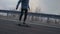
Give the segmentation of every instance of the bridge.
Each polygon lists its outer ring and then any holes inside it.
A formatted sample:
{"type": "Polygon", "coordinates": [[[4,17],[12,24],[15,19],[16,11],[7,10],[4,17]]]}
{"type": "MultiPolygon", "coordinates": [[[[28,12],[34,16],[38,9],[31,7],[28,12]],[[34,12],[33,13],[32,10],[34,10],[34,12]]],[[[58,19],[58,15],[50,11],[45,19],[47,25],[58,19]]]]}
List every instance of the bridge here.
{"type": "Polygon", "coordinates": [[[18,18],[20,13],[19,11],[10,11],[10,10],[0,10],[0,12],[2,12],[2,13],[7,13],[8,15],[7,16],[2,16],[2,15],[0,15],[0,34],[60,34],[60,24],[59,24],[60,22],[59,21],[60,18],[59,17],[60,17],[60,15],[44,14],[43,13],[28,13],[27,19],[26,22],[27,24],[30,25],[31,27],[23,27],[23,26],[18,26],[17,23],[22,23],[20,21],[18,21],[18,18]],[[9,13],[12,14],[10,17],[9,13]],[[51,22],[51,18],[53,21],[51,22]],[[48,23],[48,22],[50,22],[48,23]],[[13,14],[14,14],[14,15],[13,14]],[[12,16],[13,15],[13,16],[12,16]]]}

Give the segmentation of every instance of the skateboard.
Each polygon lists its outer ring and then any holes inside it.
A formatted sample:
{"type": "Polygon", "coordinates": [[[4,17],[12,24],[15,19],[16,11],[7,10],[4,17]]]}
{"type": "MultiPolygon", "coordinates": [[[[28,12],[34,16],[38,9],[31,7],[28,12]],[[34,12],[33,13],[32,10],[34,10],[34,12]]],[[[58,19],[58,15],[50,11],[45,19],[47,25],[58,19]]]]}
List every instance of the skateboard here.
{"type": "Polygon", "coordinates": [[[30,27],[30,25],[26,24],[16,24],[19,26],[30,27]]]}

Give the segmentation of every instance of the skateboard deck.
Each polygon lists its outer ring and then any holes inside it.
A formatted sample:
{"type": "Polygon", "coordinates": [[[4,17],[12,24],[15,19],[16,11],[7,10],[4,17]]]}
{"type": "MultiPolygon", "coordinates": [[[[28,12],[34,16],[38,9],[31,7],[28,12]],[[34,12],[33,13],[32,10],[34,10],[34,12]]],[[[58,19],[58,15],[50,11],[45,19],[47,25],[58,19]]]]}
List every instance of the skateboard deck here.
{"type": "Polygon", "coordinates": [[[30,25],[26,24],[18,24],[18,26],[30,27],[30,25]]]}

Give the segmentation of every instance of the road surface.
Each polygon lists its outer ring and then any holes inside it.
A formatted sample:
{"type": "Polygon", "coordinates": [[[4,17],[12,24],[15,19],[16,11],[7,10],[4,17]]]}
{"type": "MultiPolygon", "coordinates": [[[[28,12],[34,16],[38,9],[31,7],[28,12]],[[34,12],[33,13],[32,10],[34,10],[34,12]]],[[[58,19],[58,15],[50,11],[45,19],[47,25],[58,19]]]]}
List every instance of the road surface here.
{"type": "Polygon", "coordinates": [[[60,34],[60,28],[50,27],[37,25],[29,24],[31,27],[27,27],[19,26],[16,24],[19,22],[5,20],[0,19],[0,34],[60,34]]]}

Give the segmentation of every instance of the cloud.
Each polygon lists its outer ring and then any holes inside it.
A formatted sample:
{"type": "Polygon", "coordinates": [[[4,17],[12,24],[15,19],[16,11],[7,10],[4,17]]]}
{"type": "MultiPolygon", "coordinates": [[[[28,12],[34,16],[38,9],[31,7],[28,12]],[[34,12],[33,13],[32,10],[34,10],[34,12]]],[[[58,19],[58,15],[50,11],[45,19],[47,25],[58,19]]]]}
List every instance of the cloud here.
{"type": "Polygon", "coordinates": [[[2,5],[1,7],[0,5],[0,9],[3,9],[2,5]]]}
{"type": "Polygon", "coordinates": [[[13,7],[16,6],[17,2],[17,0],[1,0],[0,2],[0,6],[1,8],[0,9],[2,9],[2,7],[7,10],[7,9],[11,8],[15,8],[13,7]]]}
{"type": "MultiPolygon", "coordinates": [[[[54,14],[52,13],[56,14],[60,13],[59,10],[60,12],[60,0],[30,0],[30,7],[32,11],[33,9],[33,13],[34,12],[36,8],[40,8],[41,10],[41,12],[46,13],[50,13],[54,14]],[[57,13],[57,11],[58,11],[58,12],[57,13]]],[[[15,8],[16,4],[17,4],[18,0],[0,0],[0,9],[10,9],[15,8]]]]}
{"type": "MultiPolygon", "coordinates": [[[[16,5],[18,1],[19,0],[1,0],[0,3],[0,8],[1,6],[4,7],[6,9],[14,8],[16,5]]],[[[38,6],[39,4],[38,1],[40,0],[30,0],[30,9],[31,7],[34,11],[38,6]]]]}

